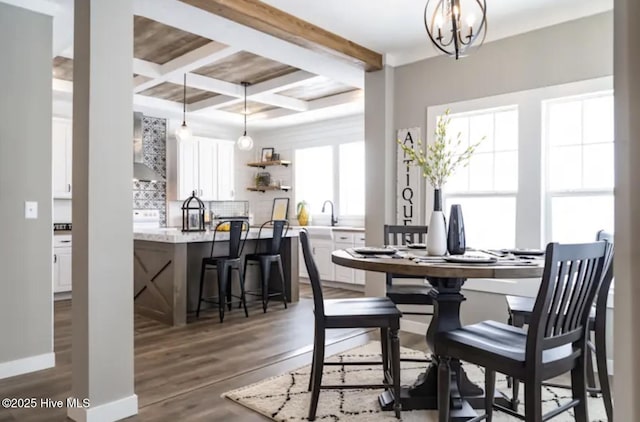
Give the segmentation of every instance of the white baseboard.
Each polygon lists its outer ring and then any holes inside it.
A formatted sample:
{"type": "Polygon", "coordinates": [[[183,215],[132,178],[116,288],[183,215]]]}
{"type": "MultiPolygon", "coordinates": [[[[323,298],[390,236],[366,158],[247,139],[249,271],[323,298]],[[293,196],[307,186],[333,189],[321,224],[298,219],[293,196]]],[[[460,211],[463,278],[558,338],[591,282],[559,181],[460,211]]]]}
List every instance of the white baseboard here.
{"type": "Polygon", "coordinates": [[[67,412],[67,416],[71,419],[77,422],[108,422],[117,421],[138,414],[138,399],[136,394],[117,400],[96,406],[92,406],[85,408],[80,407],[76,408],[68,408],[67,412]]]}
{"type": "Polygon", "coordinates": [[[0,363],[0,379],[8,378],[19,375],[37,371],[50,368],[55,366],[55,352],[48,353],[11,361],[0,363]]]}

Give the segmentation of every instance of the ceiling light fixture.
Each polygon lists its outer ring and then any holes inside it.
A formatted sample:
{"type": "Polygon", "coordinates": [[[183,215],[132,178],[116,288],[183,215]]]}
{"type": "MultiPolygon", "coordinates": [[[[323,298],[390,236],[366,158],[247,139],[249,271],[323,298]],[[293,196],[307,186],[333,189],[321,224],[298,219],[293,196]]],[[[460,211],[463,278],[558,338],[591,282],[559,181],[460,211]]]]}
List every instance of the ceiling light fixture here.
{"type": "Polygon", "coordinates": [[[480,37],[477,47],[482,45],[485,39],[487,30],[486,7],[486,0],[427,0],[424,12],[424,23],[429,37],[435,46],[442,52],[457,59],[466,56],[469,50],[480,37]],[[476,16],[480,16],[476,26],[476,16]]]}
{"type": "Polygon", "coordinates": [[[238,149],[247,151],[253,149],[253,140],[247,133],[247,86],[250,84],[247,82],[240,82],[244,87],[244,108],[243,112],[244,118],[244,131],[243,135],[239,137],[237,141],[237,145],[238,149]]]}
{"type": "Polygon", "coordinates": [[[184,74],[183,95],[183,121],[181,126],[177,128],[175,133],[176,137],[179,141],[187,141],[192,137],[192,133],[191,129],[187,126],[186,121],[186,73],[184,74]]]}

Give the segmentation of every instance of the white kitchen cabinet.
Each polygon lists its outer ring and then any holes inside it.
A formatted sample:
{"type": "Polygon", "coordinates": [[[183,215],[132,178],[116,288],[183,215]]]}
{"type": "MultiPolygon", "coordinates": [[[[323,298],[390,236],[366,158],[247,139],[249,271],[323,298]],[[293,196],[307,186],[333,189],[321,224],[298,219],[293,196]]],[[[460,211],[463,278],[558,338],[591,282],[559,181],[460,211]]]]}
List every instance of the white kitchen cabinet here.
{"type": "MultiPolygon", "coordinates": [[[[347,249],[357,247],[365,246],[365,240],[364,233],[358,232],[342,232],[338,230],[334,230],[334,250],[343,249],[347,249]]],[[[364,285],[365,272],[362,270],[356,270],[346,267],[334,264],[335,281],[354,284],[364,285]]]]}
{"type": "MultiPolygon", "coordinates": [[[[354,270],[348,267],[343,266],[334,264],[334,275],[335,281],[347,283],[354,283],[354,270]]],[[[334,245],[335,250],[352,248],[353,246],[352,242],[347,243],[343,243],[336,241],[334,245]]]]}
{"type": "MultiPolygon", "coordinates": [[[[328,239],[310,239],[312,254],[319,274],[322,281],[334,281],[334,265],[331,261],[331,254],[334,249],[334,242],[328,239]]],[[[308,275],[301,246],[300,245],[299,256],[299,276],[301,277],[308,278],[308,275]]]]}
{"type": "Polygon", "coordinates": [[[71,198],[72,184],[72,125],[71,121],[62,119],[53,119],[52,124],[52,150],[53,184],[52,189],[54,198],[71,198]]]}
{"type": "MultiPolygon", "coordinates": [[[[354,234],[354,247],[365,247],[365,235],[362,231],[354,234]]],[[[364,286],[365,284],[365,270],[354,270],[355,275],[354,282],[356,284],[364,286]]]]}
{"type": "Polygon", "coordinates": [[[195,191],[196,195],[205,201],[228,199],[233,199],[233,142],[201,138],[194,138],[188,141],[182,141],[177,144],[176,164],[177,172],[176,176],[177,180],[168,182],[175,184],[175,190],[169,189],[169,194],[172,200],[185,200],[195,191]]]}
{"type": "Polygon", "coordinates": [[[234,142],[219,142],[217,151],[218,161],[218,184],[217,186],[218,200],[232,200],[235,198],[234,181],[234,142]]]}
{"type": "Polygon", "coordinates": [[[54,264],[53,273],[53,289],[54,293],[67,292],[72,290],[72,257],[71,236],[54,236],[54,253],[53,260],[54,264]]]}
{"type": "Polygon", "coordinates": [[[312,250],[314,258],[321,280],[334,280],[334,265],[331,261],[331,255],[334,249],[332,240],[319,239],[312,243],[312,250]]]}

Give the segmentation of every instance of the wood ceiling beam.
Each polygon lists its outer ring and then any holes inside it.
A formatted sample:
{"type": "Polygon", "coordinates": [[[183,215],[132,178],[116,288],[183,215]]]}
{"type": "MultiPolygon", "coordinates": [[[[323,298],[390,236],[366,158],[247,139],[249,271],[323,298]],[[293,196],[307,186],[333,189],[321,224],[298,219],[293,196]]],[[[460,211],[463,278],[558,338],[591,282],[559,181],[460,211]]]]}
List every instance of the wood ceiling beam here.
{"type": "Polygon", "coordinates": [[[247,94],[249,97],[253,95],[271,93],[279,91],[283,91],[294,87],[311,82],[318,78],[322,78],[323,77],[304,71],[297,71],[278,77],[253,85],[247,86],[247,94]]]}
{"type": "Polygon", "coordinates": [[[366,71],[374,71],[382,69],[382,55],[337,35],[258,0],[179,0],[185,3],[240,24],[257,30],[286,41],[320,53],[346,60],[360,67],[366,71]]]}
{"type": "MultiPolygon", "coordinates": [[[[298,111],[305,111],[308,106],[306,101],[277,94],[273,91],[281,91],[314,79],[318,76],[304,71],[298,71],[247,87],[247,99],[275,106],[298,111]]],[[[208,99],[189,105],[189,111],[204,111],[208,109],[218,109],[241,102],[244,97],[244,91],[242,86],[199,75],[189,74],[187,80],[187,86],[222,94],[221,96],[208,99]]]]}
{"type": "Polygon", "coordinates": [[[182,84],[182,75],[235,54],[241,50],[234,47],[225,46],[219,43],[213,42],[189,52],[166,63],[161,65],[159,77],[139,83],[134,85],[134,92],[138,93],[167,81],[175,76],[179,76],[182,84]]]}
{"type": "MultiPolygon", "coordinates": [[[[182,118],[182,104],[177,102],[137,94],[133,94],[133,103],[137,110],[158,110],[167,113],[176,118],[182,118]]],[[[213,118],[225,122],[229,122],[240,123],[242,120],[242,116],[238,114],[221,110],[210,110],[207,115],[208,118],[213,118]]],[[[68,100],[71,100],[70,96],[73,91],[73,82],[53,78],[52,81],[52,90],[55,92],[65,94],[65,96],[69,96],[68,100]]]]}
{"type": "MultiPolygon", "coordinates": [[[[308,107],[307,112],[315,111],[326,108],[340,106],[351,103],[362,103],[364,98],[362,90],[355,90],[344,93],[322,98],[316,100],[308,101],[308,107]]],[[[292,115],[299,112],[280,108],[261,112],[248,116],[248,120],[269,120],[292,115]]]]}
{"type": "Polygon", "coordinates": [[[134,13],[173,27],[222,43],[236,47],[248,52],[312,73],[317,74],[353,87],[364,88],[364,71],[360,68],[343,60],[320,53],[248,27],[182,2],[177,0],[134,0],[134,13]]]}

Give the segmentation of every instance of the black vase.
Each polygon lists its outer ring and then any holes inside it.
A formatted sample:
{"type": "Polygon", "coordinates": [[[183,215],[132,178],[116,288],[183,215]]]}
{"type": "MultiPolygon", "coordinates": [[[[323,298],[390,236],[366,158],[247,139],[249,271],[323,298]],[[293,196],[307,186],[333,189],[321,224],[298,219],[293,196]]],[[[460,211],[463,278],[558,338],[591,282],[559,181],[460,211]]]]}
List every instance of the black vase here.
{"type": "Polygon", "coordinates": [[[435,189],[434,190],[434,211],[442,211],[442,199],[441,190],[437,188],[435,189]]]}
{"type": "Polygon", "coordinates": [[[451,206],[447,240],[447,248],[450,255],[459,255],[464,254],[466,247],[466,241],[463,217],[460,204],[455,204],[451,206]]]}

